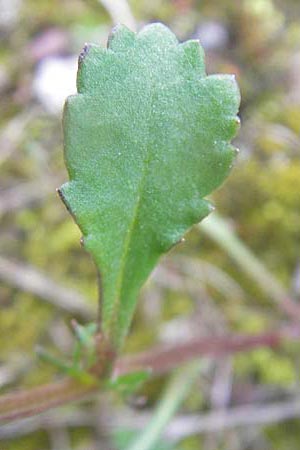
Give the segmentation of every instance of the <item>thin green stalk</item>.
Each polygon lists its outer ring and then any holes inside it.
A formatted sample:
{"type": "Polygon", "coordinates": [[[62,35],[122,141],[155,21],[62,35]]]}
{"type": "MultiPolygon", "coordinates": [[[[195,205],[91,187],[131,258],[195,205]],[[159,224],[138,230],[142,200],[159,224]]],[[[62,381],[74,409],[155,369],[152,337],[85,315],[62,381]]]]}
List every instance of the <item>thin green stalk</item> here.
{"type": "Polygon", "coordinates": [[[157,444],[166,426],[187,396],[199,374],[201,369],[203,369],[203,362],[194,361],[175,373],[162,396],[154,414],[148,425],[145,429],[126,450],[155,450],[157,444]]]}
{"type": "Polygon", "coordinates": [[[226,251],[233,260],[235,260],[238,265],[265,293],[273,298],[276,302],[281,303],[284,299],[288,298],[288,294],[286,290],[281,284],[268,270],[234,232],[230,227],[225,219],[215,213],[198,225],[201,231],[203,231],[222,248],[226,251]]]}

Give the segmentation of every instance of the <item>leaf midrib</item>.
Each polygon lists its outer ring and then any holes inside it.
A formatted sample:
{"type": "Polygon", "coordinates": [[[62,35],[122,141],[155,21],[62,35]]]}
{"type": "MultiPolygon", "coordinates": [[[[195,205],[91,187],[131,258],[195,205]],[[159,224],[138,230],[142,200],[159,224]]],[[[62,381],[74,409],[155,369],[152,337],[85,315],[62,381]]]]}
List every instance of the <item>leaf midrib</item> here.
{"type": "Polygon", "coordinates": [[[128,254],[134,231],[136,225],[142,197],[148,174],[151,158],[151,152],[148,144],[150,133],[150,125],[152,113],[154,95],[157,90],[153,84],[150,90],[151,95],[150,100],[149,115],[146,121],[148,123],[147,138],[145,139],[146,145],[146,155],[143,164],[143,170],[137,192],[137,200],[133,212],[133,218],[130,224],[128,232],[124,241],[123,254],[122,261],[117,282],[117,286],[114,303],[110,317],[109,330],[109,338],[112,342],[117,341],[117,347],[119,344],[118,340],[123,331],[123,329],[119,327],[115,337],[114,335],[115,329],[115,324],[120,324],[119,316],[121,300],[121,295],[125,271],[128,254]]]}

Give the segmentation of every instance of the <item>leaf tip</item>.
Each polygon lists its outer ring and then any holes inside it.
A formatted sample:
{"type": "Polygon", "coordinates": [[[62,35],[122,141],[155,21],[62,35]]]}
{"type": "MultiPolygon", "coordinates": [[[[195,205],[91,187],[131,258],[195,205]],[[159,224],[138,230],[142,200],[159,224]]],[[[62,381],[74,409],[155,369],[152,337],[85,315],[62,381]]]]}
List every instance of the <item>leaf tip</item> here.
{"type": "Polygon", "coordinates": [[[192,39],[187,41],[180,44],[179,45],[183,52],[184,61],[186,66],[196,69],[198,73],[206,74],[205,65],[205,55],[204,50],[199,40],[192,39]]]}
{"type": "Polygon", "coordinates": [[[117,24],[111,31],[111,32],[108,38],[107,45],[107,49],[117,52],[118,51],[123,51],[132,46],[136,36],[136,33],[131,30],[126,26],[122,24],[117,24]]]}
{"type": "Polygon", "coordinates": [[[149,44],[153,43],[155,46],[159,42],[160,46],[167,45],[172,45],[170,46],[178,45],[178,40],[174,33],[164,24],[157,22],[155,22],[148,25],[141,29],[137,35],[137,39],[143,39],[147,40],[149,44]]]}

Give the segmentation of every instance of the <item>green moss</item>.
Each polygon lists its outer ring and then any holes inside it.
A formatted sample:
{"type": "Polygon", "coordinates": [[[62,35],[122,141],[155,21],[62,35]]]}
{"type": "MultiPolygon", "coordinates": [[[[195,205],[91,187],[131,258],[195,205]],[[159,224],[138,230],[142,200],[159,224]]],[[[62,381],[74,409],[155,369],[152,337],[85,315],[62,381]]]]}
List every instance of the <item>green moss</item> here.
{"type": "Polygon", "coordinates": [[[288,356],[279,354],[267,348],[262,348],[246,354],[240,354],[236,357],[235,364],[237,374],[244,375],[251,373],[259,383],[274,384],[283,387],[296,381],[296,374],[294,365],[288,356]]]}
{"type": "Polygon", "coordinates": [[[185,316],[193,313],[194,307],[193,300],[189,296],[182,294],[178,292],[173,292],[171,291],[166,293],[163,303],[163,316],[164,320],[170,320],[185,316]]]}
{"type": "MultiPolygon", "coordinates": [[[[238,234],[257,256],[290,289],[300,253],[300,174],[299,151],[300,109],[297,97],[297,57],[300,33],[298,0],[280,2],[260,0],[239,2],[206,0],[200,2],[180,1],[169,2],[132,0],[130,4],[139,25],[148,21],[163,20],[183,39],[197,34],[198,24],[216,20],[229,34],[229,44],[223,49],[208,52],[207,60],[210,72],[226,70],[238,74],[243,93],[240,161],[227,182],[213,197],[217,210],[230,219],[238,234]]],[[[1,218],[0,248],[3,255],[36,266],[52,278],[81,292],[87,297],[96,300],[95,269],[90,259],[79,245],[80,234],[54,192],[37,204],[26,204],[20,212],[12,211],[1,218]]],[[[30,85],[34,72],[27,58],[32,40],[40,32],[50,26],[58,27],[70,37],[69,51],[77,50],[97,32],[102,42],[104,30],[110,27],[112,21],[97,0],[39,0],[25,0],[22,5],[19,22],[10,32],[4,32],[0,52],[0,76],[3,67],[8,76],[9,85],[1,93],[0,127],[5,126],[17,115],[36,106],[30,94],[30,85]]],[[[33,361],[31,370],[17,385],[32,386],[54,378],[58,374],[53,367],[35,360],[34,349],[38,342],[50,350],[52,345],[47,336],[47,329],[58,314],[56,309],[14,287],[2,283],[0,287],[0,345],[1,363],[6,363],[20,355],[33,361]]],[[[223,300],[211,288],[208,293],[232,332],[255,334],[278,327],[280,313],[277,308],[239,269],[230,259],[195,228],[187,236],[186,243],[175,250],[210,262],[223,269],[239,282],[245,292],[245,298],[223,300]]],[[[44,175],[65,179],[59,117],[51,117],[44,113],[32,119],[24,131],[20,143],[1,167],[1,188],[12,188],[23,182],[43,179],[44,175]]],[[[240,382],[287,386],[294,383],[298,374],[299,344],[288,343],[276,351],[263,349],[235,356],[234,375],[240,382]]],[[[162,316],[148,323],[141,306],[136,315],[133,328],[126,345],[126,353],[134,353],[149,348],[157,342],[161,329],[167,321],[194,313],[194,301],[184,292],[176,292],[172,288],[161,290],[162,316]]],[[[271,450],[297,450],[300,438],[298,422],[295,420],[263,428],[266,447],[271,450]]],[[[14,440],[1,442],[0,450],[41,450],[50,448],[46,433],[35,433],[14,440]]],[[[152,406],[158,398],[168,376],[146,383],[141,392],[152,406]]],[[[80,428],[71,433],[72,448],[91,447],[90,429],[80,428]]],[[[176,445],[176,450],[201,450],[206,444],[206,437],[193,436],[176,445]]],[[[186,402],[185,411],[200,410],[202,392],[186,402]]],[[[225,432],[215,450],[231,448],[229,437],[225,432]]],[[[127,400],[117,396],[115,404],[118,408],[127,400]]],[[[70,318],[59,312],[61,319],[68,322],[70,318]]]]}
{"type": "Polygon", "coordinates": [[[40,335],[44,333],[51,316],[51,309],[48,305],[41,303],[36,299],[25,293],[11,291],[11,299],[13,299],[13,303],[7,307],[1,310],[0,320],[1,338],[0,344],[1,348],[1,355],[7,359],[10,353],[18,352],[23,353],[32,353],[34,347],[38,340],[40,335]]]}
{"type": "Polygon", "coordinates": [[[41,432],[31,434],[27,436],[26,435],[16,439],[9,440],[5,440],[1,441],[1,450],[26,450],[33,449],[35,450],[40,449],[47,448],[48,443],[48,439],[45,433],[41,432]]]}

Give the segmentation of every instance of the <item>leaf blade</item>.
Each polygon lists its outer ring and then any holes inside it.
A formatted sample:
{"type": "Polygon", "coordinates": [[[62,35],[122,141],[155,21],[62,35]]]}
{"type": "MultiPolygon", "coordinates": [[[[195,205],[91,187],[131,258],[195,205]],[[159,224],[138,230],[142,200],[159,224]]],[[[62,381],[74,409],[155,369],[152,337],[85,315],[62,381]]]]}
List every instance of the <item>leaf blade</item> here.
{"type": "Polygon", "coordinates": [[[107,50],[97,46],[89,46],[80,60],[78,75],[78,94],[67,100],[64,116],[65,157],[70,179],[61,189],[62,195],[83,233],[84,246],[92,255],[101,274],[103,296],[102,305],[103,329],[115,347],[119,347],[129,327],[134,310],[139,289],[163,253],[175,244],[192,225],[198,222],[210,212],[210,205],[203,198],[223,182],[230,170],[235,156],[235,150],[229,143],[236,132],[238,125],[236,116],[239,104],[239,91],[232,76],[218,75],[206,76],[202,49],[196,40],[180,44],[170,30],[159,24],[151,24],[136,34],[124,27],[118,27],[111,36],[107,50]]]}

